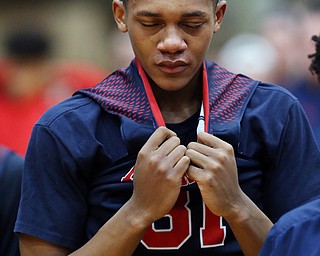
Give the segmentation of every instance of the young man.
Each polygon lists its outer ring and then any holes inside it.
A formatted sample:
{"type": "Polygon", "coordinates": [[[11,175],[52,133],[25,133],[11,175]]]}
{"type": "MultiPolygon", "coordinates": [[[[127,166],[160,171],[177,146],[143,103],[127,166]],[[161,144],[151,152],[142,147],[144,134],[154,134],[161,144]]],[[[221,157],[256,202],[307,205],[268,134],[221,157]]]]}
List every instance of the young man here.
{"type": "Polygon", "coordinates": [[[16,230],[19,234],[21,255],[80,255],[242,255],[257,255],[273,221],[277,220],[284,213],[320,192],[320,154],[304,113],[296,99],[281,87],[258,82],[244,76],[233,74],[215,64],[204,60],[213,35],[219,31],[226,9],[226,1],[217,2],[212,0],[113,0],[113,10],[116,22],[120,31],[129,33],[134,52],[136,57],[128,68],[116,71],[95,87],[81,91],[70,99],[49,110],[35,126],[27,153],[22,196],[16,230]]]}
{"type": "MultiPolygon", "coordinates": [[[[320,223],[320,194],[318,197],[303,205],[287,213],[283,216],[280,219],[273,227],[268,235],[266,240],[259,255],[261,256],[294,255],[320,255],[320,247],[319,243],[320,237],[320,233],[319,229],[320,223]]],[[[320,36],[315,36],[312,37],[316,44],[316,52],[309,57],[312,58],[310,69],[313,74],[317,74],[318,80],[320,84],[320,36]]]]}

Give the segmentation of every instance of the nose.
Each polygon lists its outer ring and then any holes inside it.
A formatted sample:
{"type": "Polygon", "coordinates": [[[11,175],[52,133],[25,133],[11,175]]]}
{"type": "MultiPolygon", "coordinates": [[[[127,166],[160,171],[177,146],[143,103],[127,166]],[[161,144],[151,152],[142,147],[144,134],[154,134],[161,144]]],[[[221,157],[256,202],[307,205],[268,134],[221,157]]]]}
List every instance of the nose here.
{"type": "Polygon", "coordinates": [[[174,26],[171,26],[164,29],[163,34],[162,40],[159,41],[158,46],[158,50],[162,52],[170,53],[174,53],[181,52],[187,49],[187,44],[183,38],[181,31],[179,31],[179,29],[174,26]]]}

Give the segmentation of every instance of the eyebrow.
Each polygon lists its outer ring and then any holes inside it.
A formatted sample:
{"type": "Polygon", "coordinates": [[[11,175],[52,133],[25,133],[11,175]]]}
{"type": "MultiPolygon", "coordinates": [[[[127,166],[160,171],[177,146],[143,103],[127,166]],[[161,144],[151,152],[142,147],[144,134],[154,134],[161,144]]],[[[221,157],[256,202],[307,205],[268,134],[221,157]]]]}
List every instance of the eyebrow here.
{"type": "Polygon", "coordinates": [[[203,17],[207,16],[207,13],[206,12],[198,11],[192,11],[194,12],[189,12],[182,15],[182,17],[203,17]]]}
{"type": "Polygon", "coordinates": [[[150,17],[161,17],[161,15],[157,13],[152,12],[143,10],[144,11],[139,11],[137,14],[137,16],[150,17]]]}

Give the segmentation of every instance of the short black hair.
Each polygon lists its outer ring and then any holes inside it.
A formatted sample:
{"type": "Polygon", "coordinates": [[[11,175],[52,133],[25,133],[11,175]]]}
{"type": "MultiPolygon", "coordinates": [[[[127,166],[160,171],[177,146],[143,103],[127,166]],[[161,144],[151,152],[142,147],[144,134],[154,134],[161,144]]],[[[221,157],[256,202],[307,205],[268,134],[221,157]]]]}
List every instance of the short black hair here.
{"type": "Polygon", "coordinates": [[[310,70],[312,74],[316,74],[319,82],[320,84],[320,35],[316,35],[312,36],[312,39],[315,43],[315,53],[311,54],[308,56],[311,60],[310,70]]]}

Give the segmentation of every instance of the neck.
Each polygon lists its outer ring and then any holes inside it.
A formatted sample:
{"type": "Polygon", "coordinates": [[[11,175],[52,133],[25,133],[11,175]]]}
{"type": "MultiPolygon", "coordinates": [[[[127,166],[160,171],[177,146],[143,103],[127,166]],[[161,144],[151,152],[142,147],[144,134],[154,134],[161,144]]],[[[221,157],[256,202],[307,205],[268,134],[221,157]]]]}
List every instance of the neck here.
{"type": "Polygon", "coordinates": [[[200,71],[184,88],[178,91],[167,91],[163,90],[151,82],[151,86],[161,112],[164,119],[165,123],[179,123],[187,119],[197,112],[201,108],[202,98],[202,74],[200,71]]]}

